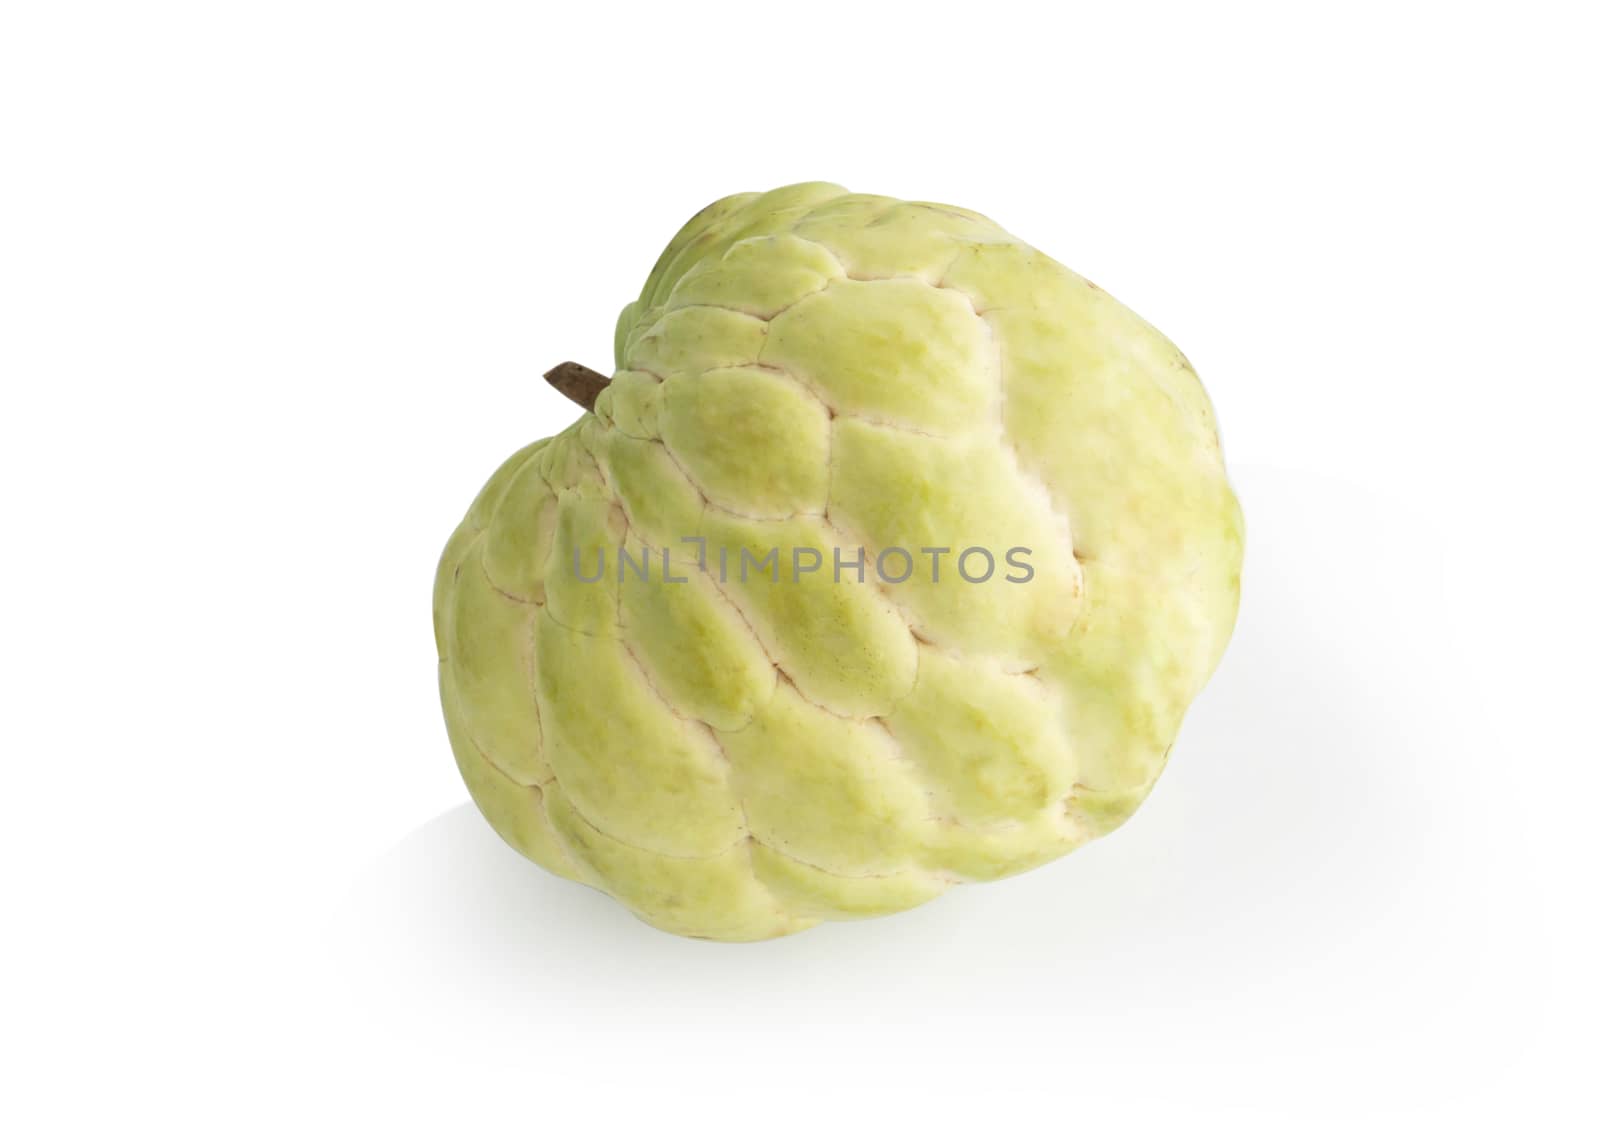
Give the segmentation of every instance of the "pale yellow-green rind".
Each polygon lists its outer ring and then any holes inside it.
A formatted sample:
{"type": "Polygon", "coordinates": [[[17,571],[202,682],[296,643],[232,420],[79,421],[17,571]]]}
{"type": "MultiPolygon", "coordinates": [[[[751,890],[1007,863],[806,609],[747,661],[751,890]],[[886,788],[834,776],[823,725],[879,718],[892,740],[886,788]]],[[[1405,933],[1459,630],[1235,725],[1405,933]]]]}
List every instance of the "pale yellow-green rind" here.
{"type": "Polygon", "coordinates": [[[512,456],[491,478],[444,549],[433,608],[447,731],[473,799],[507,843],[553,872],[608,892],[650,924],[688,936],[747,941],[918,905],[955,883],[1007,876],[1052,859],[1124,822],[1156,782],[1188,705],[1219,661],[1237,613],[1243,532],[1206,395],[1182,353],[1100,289],[970,210],[849,193],[828,183],[723,198],[694,217],[672,241],[616,328],[616,374],[590,416],[512,456]],[[974,545],[996,555],[996,574],[979,584],[957,575],[958,552],[974,545]],[[794,549],[816,550],[824,567],[795,580],[794,549]],[[1032,579],[1007,582],[1011,548],[1024,548],[1032,579]],[[833,554],[867,563],[832,580],[833,554]],[[948,547],[936,581],[923,547],[948,547]],[[619,547],[637,563],[618,574],[619,547]]]}

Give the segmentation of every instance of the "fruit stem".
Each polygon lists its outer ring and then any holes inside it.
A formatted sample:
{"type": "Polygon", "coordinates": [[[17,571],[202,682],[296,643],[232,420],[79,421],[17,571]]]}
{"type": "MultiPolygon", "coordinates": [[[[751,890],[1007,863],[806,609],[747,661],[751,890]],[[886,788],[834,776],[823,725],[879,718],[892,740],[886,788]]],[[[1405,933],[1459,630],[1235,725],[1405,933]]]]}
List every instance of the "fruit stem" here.
{"type": "Polygon", "coordinates": [[[611,383],[608,377],[578,363],[569,361],[557,365],[544,375],[545,380],[568,398],[592,413],[597,396],[611,383]]]}

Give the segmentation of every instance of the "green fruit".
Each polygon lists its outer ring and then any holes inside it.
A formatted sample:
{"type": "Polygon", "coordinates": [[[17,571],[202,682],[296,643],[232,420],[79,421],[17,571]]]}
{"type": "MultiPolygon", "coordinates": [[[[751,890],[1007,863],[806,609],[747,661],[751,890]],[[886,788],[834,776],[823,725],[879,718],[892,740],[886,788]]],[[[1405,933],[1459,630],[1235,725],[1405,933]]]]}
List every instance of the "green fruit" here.
{"type": "Polygon", "coordinates": [[[863,195],[816,183],[726,198],[698,213],[675,238],[618,322],[614,379],[567,366],[550,376],[594,411],[512,456],[489,480],[443,552],[433,605],[445,716],[458,765],[476,803],[505,841],[552,872],[602,889],[663,930],[721,940],[752,940],[915,906],[961,881],[994,879],[1038,865],[1116,827],[1140,804],[1161,771],[1185,710],[1220,658],[1236,615],[1243,536],[1207,397],[1181,352],[1101,290],[970,210],[863,195]]]}

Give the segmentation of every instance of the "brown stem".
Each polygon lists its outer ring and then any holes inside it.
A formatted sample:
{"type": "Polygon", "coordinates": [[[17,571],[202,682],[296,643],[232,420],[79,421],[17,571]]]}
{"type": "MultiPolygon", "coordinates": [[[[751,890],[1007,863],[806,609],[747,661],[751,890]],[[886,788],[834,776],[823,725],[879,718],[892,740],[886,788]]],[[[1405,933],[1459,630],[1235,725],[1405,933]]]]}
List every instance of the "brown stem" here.
{"type": "Polygon", "coordinates": [[[565,396],[592,413],[596,397],[611,383],[609,378],[576,362],[564,362],[549,370],[543,377],[565,396]]]}

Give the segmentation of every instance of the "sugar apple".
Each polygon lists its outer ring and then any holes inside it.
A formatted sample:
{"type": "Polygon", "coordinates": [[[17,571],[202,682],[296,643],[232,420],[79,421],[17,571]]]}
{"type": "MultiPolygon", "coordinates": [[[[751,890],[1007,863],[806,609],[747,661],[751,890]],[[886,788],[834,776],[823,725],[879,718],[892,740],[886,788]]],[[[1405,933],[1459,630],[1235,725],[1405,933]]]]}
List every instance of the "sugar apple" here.
{"type": "Polygon", "coordinates": [[[613,378],[567,363],[548,377],[588,410],[563,432],[517,451],[491,477],[443,550],[433,609],[444,713],[456,760],[476,805],[509,845],[552,872],[607,892],[647,922],[673,933],[720,940],[763,940],[836,919],[896,913],[963,883],[1003,877],[1044,863],[1117,826],[1141,803],[1162,769],[1186,708],[1218,662],[1237,614],[1243,522],[1226,478],[1210,403],[1186,358],[1159,333],[1100,289],[973,211],[806,184],[715,201],[679,231],[617,323],[613,378]]]}

